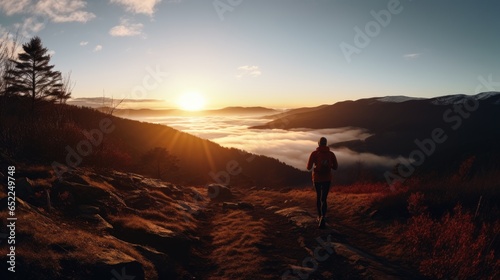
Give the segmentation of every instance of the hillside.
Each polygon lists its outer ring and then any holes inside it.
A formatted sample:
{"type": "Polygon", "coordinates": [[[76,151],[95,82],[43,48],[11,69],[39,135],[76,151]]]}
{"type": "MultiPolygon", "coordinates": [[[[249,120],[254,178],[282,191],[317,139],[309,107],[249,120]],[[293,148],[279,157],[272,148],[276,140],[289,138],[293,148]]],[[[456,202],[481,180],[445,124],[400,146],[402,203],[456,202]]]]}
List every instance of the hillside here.
{"type": "Polygon", "coordinates": [[[263,186],[269,185],[280,186],[300,185],[308,181],[308,174],[269,157],[255,155],[240,150],[225,148],[207,140],[196,137],[164,125],[140,122],[109,115],[90,108],[44,103],[40,103],[35,119],[25,115],[25,100],[11,98],[2,100],[2,130],[0,140],[2,152],[9,156],[13,162],[32,162],[44,164],[61,164],[63,169],[75,163],[79,166],[101,167],[144,173],[144,168],[147,164],[152,174],[154,170],[150,161],[145,161],[145,155],[156,148],[162,148],[172,159],[172,164],[176,167],[166,171],[169,179],[175,182],[193,184],[217,183],[245,185],[250,186],[256,185],[263,186]]]}
{"type": "MultiPolygon", "coordinates": [[[[373,98],[340,102],[330,105],[291,114],[281,116],[264,125],[253,127],[258,129],[281,128],[285,129],[304,128],[319,129],[328,128],[357,127],[366,129],[373,135],[365,139],[339,143],[332,139],[332,147],[337,148],[345,147],[357,152],[364,152],[395,157],[399,156],[408,157],[411,152],[419,148],[415,142],[431,138],[436,129],[444,135],[445,141],[436,147],[436,153],[432,152],[432,160],[437,164],[449,163],[454,161],[459,162],[472,155],[476,155],[480,161],[484,161],[484,166],[492,166],[500,154],[500,149],[497,144],[500,140],[500,123],[496,120],[500,119],[500,92],[486,92],[473,96],[457,95],[445,96],[427,99],[418,99],[406,97],[397,97],[373,98]]],[[[433,169],[435,165],[429,160],[423,168],[433,169]]]]}

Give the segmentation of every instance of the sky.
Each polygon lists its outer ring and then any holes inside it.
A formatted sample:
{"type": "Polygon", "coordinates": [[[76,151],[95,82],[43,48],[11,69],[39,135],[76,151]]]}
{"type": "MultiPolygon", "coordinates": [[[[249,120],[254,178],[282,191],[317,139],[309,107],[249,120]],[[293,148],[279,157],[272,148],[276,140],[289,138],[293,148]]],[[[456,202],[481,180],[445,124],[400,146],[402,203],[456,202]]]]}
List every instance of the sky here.
{"type": "Polygon", "coordinates": [[[162,100],[163,107],[179,107],[179,99],[211,109],[229,106],[262,106],[278,108],[313,106],[376,96],[401,95],[420,97],[432,97],[451,94],[473,94],[481,90],[481,79],[500,80],[499,1],[441,1],[381,0],[366,1],[350,0],[89,0],[0,0],[0,33],[19,33],[19,40],[24,43],[34,36],[39,36],[50,51],[55,69],[70,74],[74,85],[72,94],[74,98],[107,96],[116,99],[146,99],[162,100]]]}

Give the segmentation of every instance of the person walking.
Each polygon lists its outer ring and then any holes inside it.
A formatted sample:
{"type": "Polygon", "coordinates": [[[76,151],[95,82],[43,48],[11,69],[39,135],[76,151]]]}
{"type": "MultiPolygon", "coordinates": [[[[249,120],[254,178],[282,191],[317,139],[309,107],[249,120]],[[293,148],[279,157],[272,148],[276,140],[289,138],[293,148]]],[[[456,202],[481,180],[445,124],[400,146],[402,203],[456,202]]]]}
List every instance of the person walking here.
{"type": "Polygon", "coordinates": [[[318,142],[318,146],[315,151],[312,152],[307,163],[307,170],[312,170],[312,180],[316,191],[317,199],[316,203],[318,215],[318,228],[325,228],[327,205],[327,198],[330,188],[332,177],[332,169],[337,171],[338,163],[335,155],[327,145],[327,139],[322,136],[318,142]]]}

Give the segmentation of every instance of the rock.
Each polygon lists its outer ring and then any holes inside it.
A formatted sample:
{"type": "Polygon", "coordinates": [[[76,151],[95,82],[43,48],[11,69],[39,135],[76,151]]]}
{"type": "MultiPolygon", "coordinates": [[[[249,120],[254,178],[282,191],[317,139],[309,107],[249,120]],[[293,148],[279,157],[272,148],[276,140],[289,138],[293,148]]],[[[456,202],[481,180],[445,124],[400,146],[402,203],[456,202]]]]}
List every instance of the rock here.
{"type": "Polygon", "coordinates": [[[96,256],[96,263],[92,267],[89,279],[132,279],[137,280],[144,279],[144,270],[141,264],[136,260],[130,256],[118,250],[110,248],[103,248],[96,256]]]}
{"type": "Polygon", "coordinates": [[[16,197],[18,197],[22,199],[27,200],[34,196],[35,192],[34,191],[34,186],[33,182],[29,179],[25,177],[21,177],[15,181],[16,185],[15,189],[16,197]]]}
{"type": "Polygon", "coordinates": [[[150,197],[147,193],[143,192],[141,192],[141,193],[127,197],[124,200],[127,206],[135,209],[142,210],[148,209],[155,206],[156,202],[153,198],[150,197]]]}
{"type": "Polygon", "coordinates": [[[70,182],[75,183],[86,185],[89,183],[79,175],[74,172],[66,172],[62,177],[62,181],[70,182]]]}
{"type": "Polygon", "coordinates": [[[227,202],[223,202],[222,206],[223,210],[231,209],[236,210],[234,209],[239,209],[238,203],[227,202]]]}
{"type": "Polygon", "coordinates": [[[56,181],[52,188],[52,199],[55,205],[62,203],[65,197],[69,197],[72,203],[77,205],[86,204],[95,204],[100,199],[110,198],[112,194],[105,190],[101,188],[92,185],[69,182],[63,181],[64,182],[56,181]]]}
{"type": "Polygon", "coordinates": [[[278,206],[270,206],[265,209],[269,211],[274,211],[280,209],[278,206]]]}
{"type": "Polygon", "coordinates": [[[288,218],[290,222],[294,223],[295,224],[299,227],[305,228],[310,225],[314,224],[315,226],[316,222],[316,221],[314,217],[307,211],[298,207],[289,207],[291,208],[286,208],[275,212],[276,214],[284,216],[288,218]]]}
{"type": "Polygon", "coordinates": [[[85,215],[92,215],[99,214],[100,212],[100,208],[96,206],[86,205],[79,205],[78,208],[80,214],[85,215]]]}
{"type": "Polygon", "coordinates": [[[230,189],[226,186],[219,184],[209,184],[207,188],[207,193],[210,199],[216,201],[223,201],[230,200],[234,197],[230,189]]]}
{"type": "Polygon", "coordinates": [[[150,248],[135,244],[134,243],[133,247],[146,258],[153,263],[154,266],[158,275],[158,279],[179,279],[179,275],[176,271],[174,264],[175,262],[167,255],[163,253],[150,248]]]}
{"type": "Polygon", "coordinates": [[[113,226],[109,223],[101,216],[98,214],[85,214],[87,215],[82,215],[80,216],[81,218],[86,220],[89,221],[94,224],[96,229],[99,230],[107,230],[105,231],[112,230],[113,228],[113,226]]]}
{"type": "Polygon", "coordinates": [[[299,278],[294,275],[308,276],[312,274],[317,270],[315,269],[307,266],[289,265],[289,270],[287,271],[293,271],[293,273],[288,275],[286,275],[284,274],[281,279],[285,280],[306,279],[310,277],[303,277],[299,278]]]}
{"type": "Polygon", "coordinates": [[[182,201],[177,201],[175,207],[176,207],[180,210],[184,211],[186,214],[195,215],[201,213],[201,208],[202,206],[198,203],[194,202],[182,201]]]}
{"type": "Polygon", "coordinates": [[[244,202],[232,203],[234,202],[223,202],[222,206],[223,210],[231,209],[234,210],[240,209],[243,210],[252,210],[254,209],[254,205],[250,203],[244,202]]]}
{"type": "Polygon", "coordinates": [[[122,178],[113,178],[109,183],[114,187],[119,190],[123,190],[125,191],[132,190],[136,189],[136,188],[131,180],[129,180],[122,178]]]}
{"type": "Polygon", "coordinates": [[[178,187],[172,184],[154,183],[152,185],[148,185],[148,188],[152,190],[156,190],[161,192],[167,196],[170,197],[179,198],[185,195],[184,191],[182,190],[178,187]]]}
{"type": "Polygon", "coordinates": [[[291,191],[291,188],[282,188],[280,191],[280,193],[287,193],[291,191]]]}
{"type": "Polygon", "coordinates": [[[159,251],[167,254],[174,259],[181,261],[187,260],[189,256],[191,245],[192,242],[186,236],[156,225],[152,227],[142,228],[125,228],[120,225],[114,225],[113,235],[117,238],[131,243],[140,244],[152,247],[159,251]]]}
{"type": "Polygon", "coordinates": [[[254,205],[250,203],[246,202],[239,202],[238,205],[239,209],[246,210],[252,210],[254,209],[254,205]]]}
{"type": "Polygon", "coordinates": [[[140,182],[144,181],[144,177],[140,175],[136,174],[131,174],[130,177],[131,181],[135,183],[140,183],[140,182]]]}

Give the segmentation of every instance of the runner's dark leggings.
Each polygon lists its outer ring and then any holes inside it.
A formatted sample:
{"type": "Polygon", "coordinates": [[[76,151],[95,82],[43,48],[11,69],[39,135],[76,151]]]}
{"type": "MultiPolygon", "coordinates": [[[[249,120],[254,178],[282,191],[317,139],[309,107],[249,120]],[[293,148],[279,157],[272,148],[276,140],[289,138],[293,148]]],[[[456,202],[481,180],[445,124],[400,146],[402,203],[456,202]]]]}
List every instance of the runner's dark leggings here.
{"type": "Polygon", "coordinates": [[[324,216],[326,215],[327,207],[327,198],[329,191],[331,182],[315,182],[314,184],[317,196],[317,206],[318,216],[324,216]]]}

